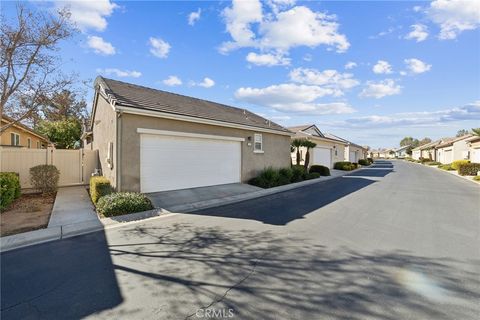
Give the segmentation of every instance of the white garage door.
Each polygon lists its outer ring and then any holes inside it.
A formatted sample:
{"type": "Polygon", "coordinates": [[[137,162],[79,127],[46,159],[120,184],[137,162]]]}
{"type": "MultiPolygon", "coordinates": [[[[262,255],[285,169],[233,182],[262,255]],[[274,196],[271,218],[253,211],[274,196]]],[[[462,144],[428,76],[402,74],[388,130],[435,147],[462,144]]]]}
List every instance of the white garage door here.
{"type": "Polygon", "coordinates": [[[447,164],[452,163],[453,161],[453,154],[452,150],[445,150],[444,153],[444,163],[447,164]]]}
{"type": "Polygon", "coordinates": [[[331,168],[331,150],[326,148],[321,148],[317,147],[313,149],[313,164],[318,165],[322,165],[331,168]]]}
{"type": "Polygon", "coordinates": [[[476,163],[480,163],[480,148],[475,148],[477,149],[474,149],[472,153],[473,153],[472,156],[472,162],[476,163]]]}
{"type": "Polygon", "coordinates": [[[357,162],[356,153],[355,151],[351,151],[349,154],[349,161],[353,163],[357,162]]]}
{"type": "Polygon", "coordinates": [[[192,137],[163,135],[141,134],[140,163],[141,192],[152,192],[181,189],[241,182],[241,142],[237,140],[212,139],[212,137],[192,137]]]}

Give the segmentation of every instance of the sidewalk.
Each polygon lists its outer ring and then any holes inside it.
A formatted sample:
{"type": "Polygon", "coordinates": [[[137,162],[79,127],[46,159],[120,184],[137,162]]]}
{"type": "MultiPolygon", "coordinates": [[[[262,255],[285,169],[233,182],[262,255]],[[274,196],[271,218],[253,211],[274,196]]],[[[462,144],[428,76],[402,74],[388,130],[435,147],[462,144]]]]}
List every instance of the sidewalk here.
{"type": "Polygon", "coordinates": [[[0,251],[3,252],[31,245],[60,239],[74,236],[103,229],[103,225],[100,221],[91,202],[85,186],[76,186],[72,187],[67,187],[59,188],[57,194],[50,218],[47,228],[4,237],[0,238],[0,251]]]}

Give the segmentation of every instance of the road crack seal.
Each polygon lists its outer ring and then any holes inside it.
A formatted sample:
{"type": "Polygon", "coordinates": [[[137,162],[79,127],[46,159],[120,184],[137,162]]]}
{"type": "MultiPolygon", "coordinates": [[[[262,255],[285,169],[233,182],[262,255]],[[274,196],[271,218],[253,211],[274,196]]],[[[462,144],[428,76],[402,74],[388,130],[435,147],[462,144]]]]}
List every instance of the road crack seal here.
{"type": "Polygon", "coordinates": [[[189,319],[197,314],[198,310],[206,310],[218,303],[223,301],[231,290],[232,290],[239,286],[249,278],[255,271],[258,264],[260,260],[262,260],[267,253],[269,251],[267,251],[258,258],[255,259],[252,265],[252,267],[248,274],[231,286],[219,297],[215,299],[209,304],[205,306],[199,308],[193,313],[185,317],[185,320],[189,319]]]}

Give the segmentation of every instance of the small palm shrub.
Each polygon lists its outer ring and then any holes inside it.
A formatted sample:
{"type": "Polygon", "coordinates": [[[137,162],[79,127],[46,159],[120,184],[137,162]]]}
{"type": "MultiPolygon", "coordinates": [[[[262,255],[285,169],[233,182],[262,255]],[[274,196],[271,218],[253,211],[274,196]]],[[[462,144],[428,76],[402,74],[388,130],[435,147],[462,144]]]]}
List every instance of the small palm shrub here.
{"type": "Polygon", "coordinates": [[[0,210],[4,210],[6,208],[16,199],[21,196],[20,186],[20,182],[18,174],[14,172],[0,172],[0,210]]]}
{"type": "Polygon", "coordinates": [[[58,187],[58,183],[60,175],[60,171],[53,165],[38,165],[30,168],[30,181],[33,187],[38,190],[45,194],[52,193],[56,191],[58,187]]]}
{"type": "Polygon", "coordinates": [[[304,167],[295,165],[296,166],[292,166],[292,178],[291,182],[299,182],[304,180],[305,179],[306,171],[304,167]]]}
{"type": "Polygon", "coordinates": [[[455,160],[457,161],[453,161],[451,165],[454,170],[458,170],[460,166],[460,165],[465,164],[467,164],[471,162],[468,160],[455,160]]]}
{"type": "Polygon", "coordinates": [[[291,183],[293,175],[293,172],[291,168],[283,168],[279,170],[279,176],[278,185],[285,185],[291,183]]]}
{"type": "Polygon", "coordinates": [[[140,193],[128,192],[120,192],[118,193],[112,193],[104,196],[99,199],[96,206],[98,213],[99,213],[107,217],[133,213],[138,212],[145,211],[153,209],[153,206],[150,200],[144,195],[140,193]]]}
{"type": "Polygon", "coordinates": [[[94,204],[97,204],[98,200],[102,197],[112,193],[113,192],[113,188],[110,183],[110,182],[106,177],[100,176],[94,176],[90,178],[90,195],[91,199],[94,204]]]}
{"type": "Polygon", "coordinates": [[[309,170],[309,173],[318,173],[322,176],[330,176],[330,171],[328,167],[320,165],[312,165],[309,170]]]}

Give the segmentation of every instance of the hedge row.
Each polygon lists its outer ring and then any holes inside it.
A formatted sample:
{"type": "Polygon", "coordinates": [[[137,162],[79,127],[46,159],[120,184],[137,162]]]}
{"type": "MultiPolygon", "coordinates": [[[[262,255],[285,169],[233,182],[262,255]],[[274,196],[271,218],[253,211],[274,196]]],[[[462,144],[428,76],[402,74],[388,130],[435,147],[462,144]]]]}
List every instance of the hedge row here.
{"type": "Polygon", "coordinates": [[[267,168],[260,172],[258,176],[253,178],[248,181],[249,184],[263,188],[269,188],[312,179],[319,178],[321,174],[319,171],[325,172],[325,170],[318,168],[320,166],[315,166],[314,171],[307,172],[303,166],[295,165],[290,168],[275,169],[271,167],[267,168]]]}
{"type": "Polygon", "coordinates": [[[458,167],[458,173],[463,176],[468,175],[472,176],[476,176],[477,174],[480,170],[480,163],[463,163],[465,164],[460,164],[458,167]]]}
{"type": "Polygon", "coordinates": [[[153,209],[153,206],[150,200],[144,195],[139,193],[129,192],[119,192],[117,193],[112,193],[101,197],[98,201],[96,207],[98,212],[106,217],[113,216],[128,214],[138,212],[145,211],[153,209]]]}
{"type": "Polygon", "coordinates": [[[310,173],[318,173],[322,176],[330,176],[330,170],[328,167],[320,165],[312,165],[309,170],[310,173]]]}
{"type": "Polygon", "coordinates": [[[356,163],[352,163],[347,161],[344,161],[340,162],[336,162],[334,165],[334,169],[348,171],[354,170],[354,169],[358,168],[358,164],[356,163]]]}
{"type": "Polygon", "coordinates": [[[460,166],[461,165],[470,163],[470,161],[468,160],[456,160],[451,163],[451,167],[455,170],[458,170],[460,166]]]}
{"type": "Polygon", "coordinates": [[[19,178],[18,173],[12,172],[0,172],[0,210],[2,211],[12,203],[16,199],[21,196],[20,182],[19,178]]]}

